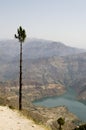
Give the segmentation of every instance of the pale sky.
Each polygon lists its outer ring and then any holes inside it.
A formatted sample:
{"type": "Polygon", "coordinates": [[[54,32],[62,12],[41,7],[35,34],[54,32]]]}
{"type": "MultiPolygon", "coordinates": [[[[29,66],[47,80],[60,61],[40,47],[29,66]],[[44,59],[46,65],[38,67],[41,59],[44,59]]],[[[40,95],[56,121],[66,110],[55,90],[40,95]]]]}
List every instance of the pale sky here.
{"type": "Polygon", "coordinates": [[[15,38],[13,37],[16,32],[17,28],[21,25],[25,30],[26,28],[27,37],[32,38],[30,37],[37,38],[46,39],[50,40],[59,41],[64,43],[67,45],[75,47],[84,48],[86,49],[86,0],[0,0],[0,40],[5,39],[11,39],[15,38]]]}

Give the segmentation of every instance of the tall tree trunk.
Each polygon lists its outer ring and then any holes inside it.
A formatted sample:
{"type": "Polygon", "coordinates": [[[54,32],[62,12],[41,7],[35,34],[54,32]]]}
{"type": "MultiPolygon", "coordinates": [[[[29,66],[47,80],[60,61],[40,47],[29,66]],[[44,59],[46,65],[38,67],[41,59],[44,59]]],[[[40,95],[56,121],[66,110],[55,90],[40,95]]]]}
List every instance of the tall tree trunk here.
{"type": "Polygon", "coordinates": [[[60,123],[59,126],[59,130],[62,130],[61,125],[60,123]]]}
{"type": "Polygon", "coordinates": [[[19,110],[22,110],[22,41],[20,44],[20,71],[19,84],[19,110]]]}

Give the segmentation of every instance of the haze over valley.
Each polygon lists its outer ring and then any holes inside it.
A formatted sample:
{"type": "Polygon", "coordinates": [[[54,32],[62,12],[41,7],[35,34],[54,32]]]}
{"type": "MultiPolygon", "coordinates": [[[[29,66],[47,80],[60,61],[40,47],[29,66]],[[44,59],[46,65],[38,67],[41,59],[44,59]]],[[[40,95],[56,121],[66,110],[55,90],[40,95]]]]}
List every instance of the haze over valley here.
{"type": "MultiPolygon", "coordinates": [[[[84,81],[86,81],[85,77],[86,73],[85,64],[86,66],[86,54],[85,50],[69,47],[62,43],[52,41],[35,39],[30,39],[32,40],[28,40],[23,46],[23,81],[25,85],[34,84],[35,86],[38,85],[58,84],[63,85],[65,88],[70,87],[71,87],[76,90],[78,94],[78,98],[86,100],[85,94],[86,90],[85,86],[86,82],[84,81]]],[[[17,79],[18,81],[19,71],[19,48],[19,44],[12,40],[8,40],[10,41],[0,41],[0,82],[3,83],[7,82],[11,83],[15,81],[16,83],[17,84],[18,84],[17,79]]]]}
{"type": "MultiPolygon", "coordinates": [[[[72,111],[70,107],[66,106],[67,105],[65,101],[70,102],[70,106],[72,107],[72,100],[77,106],[78,104],[80,108],[85,111],[86,103],[86,50],[82,49],[79,49],[67,46],[63,43],[54,41],[39,39],[28,39],[24,45],[23,43],[23,107],[31,112],[32,111],[36,114],[40,112],[42,116],[41,121],[42,119],[42,123],[46,122],[44,116],[45,118],[44,113],[46,113],[46,120],[51,120],[51,116],[47,118],[47,114],[48,114],[50,110],[49,109],[44,107],[44,109],[39,107],[35,108],[34,104],[32,104],[32,101],[38,101],[39,99],[43,99],[48,100],[45,98],[53,97],[57,96],[57,100],[55,104],[49,103],[54,107],[59,106],[59,99],[60,103],[64,100],[65,105],[65,107],[68,107],[69,111],[74,113],[75,115],[70,115],[70,113],[69,112],[70,121],[71,123],[71,119],[76,120],[78,116],[79,120],[81,120],[86,121],[85,116],[84,118],[83,112],[80,116],[75,110],[75,105],[73,111],[72,111]],[[73,90],[76,94],[72,93],[73,90]],[[60,95],[61,99],[58,98],[60,95]],[[80,105],[80,101],[81,103],[83,105],[80,105]],[[75,117],[76,114],[77,117],[75,117]],[[43,111],[45,110],[46,112],[43,111]]],[[[18,97],[19,75],[19,43],[14,40],[3,40],[5,41],[0,41],[0,101],[1,103],[10,104],[13,106],[18,107],[18,97]]],[[[67,114],[68,110],[67,109],[63,107],[62,110],[65,111],[66,117],[68,119],[67,114]]],[[[55,111],[58,111],[60,116],[61,115],[60,110],[61,109],[57,107],[55,111]]],[[[51,109],[52,114],[54,114],[54,108],[51,109]]],[[[31,117],[33,117],[33,114],[31,114],[31,117]]],[[[41,103],[38,104],[41,105],[41,103]]]]}

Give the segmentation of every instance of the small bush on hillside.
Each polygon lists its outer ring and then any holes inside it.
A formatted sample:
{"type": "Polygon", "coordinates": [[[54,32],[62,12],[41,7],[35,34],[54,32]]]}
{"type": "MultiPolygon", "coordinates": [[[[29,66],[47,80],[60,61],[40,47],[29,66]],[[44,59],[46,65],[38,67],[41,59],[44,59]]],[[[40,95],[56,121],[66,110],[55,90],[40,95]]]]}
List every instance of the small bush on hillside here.
{"type": "Polygon", "coordinates": [[[11,109],[13,109],[15,108],[11,105],[7,106],[11,109]]]}
{"type": "Polygon", "coordinates": [[[61,116],[57,121],[59,125],[59,130],[62,130],[62,125],[66,124],[65,123],[65,121],[61,116]]]}

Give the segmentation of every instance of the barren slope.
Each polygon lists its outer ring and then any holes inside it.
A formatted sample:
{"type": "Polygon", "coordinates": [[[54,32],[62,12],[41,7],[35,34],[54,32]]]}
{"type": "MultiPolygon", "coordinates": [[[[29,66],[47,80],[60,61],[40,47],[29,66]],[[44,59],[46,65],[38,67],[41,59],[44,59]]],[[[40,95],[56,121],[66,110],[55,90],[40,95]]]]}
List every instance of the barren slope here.
{"type": "Polygon", "coordinates": [[[0,106],[0,130],[45,130],[45,129],[38,125],[34,124],[35,123],[30,120],[26,118],[20,114],[19,113],[18,111],[12,110],[7,107],[0,106]]]}

